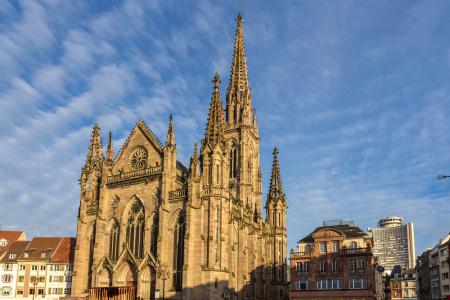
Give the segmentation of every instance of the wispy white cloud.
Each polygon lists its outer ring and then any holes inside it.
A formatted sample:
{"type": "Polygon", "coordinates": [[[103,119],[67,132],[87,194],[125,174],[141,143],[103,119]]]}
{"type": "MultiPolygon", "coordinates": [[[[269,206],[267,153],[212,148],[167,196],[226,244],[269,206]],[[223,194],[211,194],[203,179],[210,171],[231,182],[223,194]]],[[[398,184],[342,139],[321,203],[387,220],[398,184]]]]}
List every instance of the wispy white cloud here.
{"type": "Polygon", "coordinates": [[[209,1],[145,2],[126,0],[100,7],[85,2],[0,2],[0,170],[0,205],[12,213],[2,218],[2,228],[22,228],[33,234],[74,234],[79,192],[77,180],[85,158],[92,124],[98,121],[106,138],[107,130],[112,130],[116,149],[120,147],[139,117],[144,119],[161,140],[165,139],[169,112],[173,113],[178,155],[182,161],[187,162],[194,144],[203,134],[211,91],[211,75],[217,70],[221,74],[223,100],[228,82],[234,35],[234,20],[238,8],[244,11],[250,82],[260,128],[264,189],[267,185],[273,143],[279,146],[283,177],[289,205],[288,223],[289,246],[327,218],[345,217],[353,219],[362,227],[374,226],[379,218],[391,212],[416,223],[418,250],[430,245],[450,227],[445,204],[450,192],[448,184],[434,181],[437,173],[444,173],[450,169],[450,136],[446,134],[450,112],[448,17],[444,14],[450,8],[444,1],[431,6],[421,1],[407,7],[387,1],[367,2],[287,2],[279,6],[254,2],[218,4],[209,1]]]}

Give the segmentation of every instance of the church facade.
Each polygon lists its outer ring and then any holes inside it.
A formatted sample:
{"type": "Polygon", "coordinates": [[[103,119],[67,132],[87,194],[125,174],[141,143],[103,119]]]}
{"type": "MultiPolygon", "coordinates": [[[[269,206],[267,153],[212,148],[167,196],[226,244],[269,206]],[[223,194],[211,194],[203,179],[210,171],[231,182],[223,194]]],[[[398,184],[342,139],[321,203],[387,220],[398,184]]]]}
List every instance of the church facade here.
{"type": "Polygon", "coordinates": [[[82,169],[80,181],[81,191],[78,217],[72,295],[77,296],[87,295],[94,288],[131,286],[139,299],[286,299],[288,295],[286,259],[286,201],[282,185],[276,147],[273,153],[273,164],[268,195],[264,204],[265,218],[262,213],[262,175],[260,166],[258,126],[249,83],[245,50],[242,15],[238,15],[231,74],[224,110],[219,88],[220,80],[218,73],[214,76],[211,99],[205,134],[199,145],[195,144],[189,166],[185,166],[177,160],[175,133],[171,115],[165,144],[160,143],[143,121],[138,121],[120,151],[115,155],[110,132],[106,153],[103,152],[99,125],[94,126],[85,166],[82,169]]]}

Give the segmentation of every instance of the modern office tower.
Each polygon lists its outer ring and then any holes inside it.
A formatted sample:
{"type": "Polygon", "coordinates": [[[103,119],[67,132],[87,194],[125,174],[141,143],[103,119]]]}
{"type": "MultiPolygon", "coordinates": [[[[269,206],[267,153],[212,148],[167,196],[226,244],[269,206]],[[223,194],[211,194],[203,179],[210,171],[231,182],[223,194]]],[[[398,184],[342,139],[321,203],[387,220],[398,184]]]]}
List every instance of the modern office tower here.
{"type": "Polygon", "coordinates": [[[378,262],[385,268],[386,272],[390,273],[395,265],[399,265],[404,269],[415,268],[415,255],[414,232],[413,223],[404,224],[403,217],[389,216],[379,220],[377,228],[369,228],[368,232],[372,234],[374,245],[374,256],[378,258],[378,262]]]}

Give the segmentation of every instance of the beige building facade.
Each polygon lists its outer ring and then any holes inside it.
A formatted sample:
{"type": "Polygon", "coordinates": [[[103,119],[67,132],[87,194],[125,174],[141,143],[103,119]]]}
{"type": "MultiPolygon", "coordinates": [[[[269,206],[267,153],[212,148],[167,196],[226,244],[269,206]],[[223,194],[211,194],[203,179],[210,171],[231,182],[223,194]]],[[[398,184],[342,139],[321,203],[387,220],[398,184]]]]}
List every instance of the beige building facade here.
{"type": "Polygon", "coordinates": [[[277,148],[273,153],[273,164],[269,190],[265,204],[266,218],[262,218],[262,175],[260,166],[258,126],[248,79],[242,16],[238,14],[230,81],[226,95],[226,108],[222,107],[219,74],[214,75],[207,126],[199,147],[195,143],[188,167],[178,161],[173,122],[170,116],[166,141],[162,145],[143,121],[138,121],[120,151],[115,156],[110,132],[106,156],[103,152],[99,125],[94,126],[86,162],[82,170],[80,181],[81,190],[72,292],[73,297],[81,297],[96,289],[101,296],[101,288],[112,293],[115,288],[131,286],[139,299],[288,299],[286,271],[286,201],[281,181],[277,148]]]}

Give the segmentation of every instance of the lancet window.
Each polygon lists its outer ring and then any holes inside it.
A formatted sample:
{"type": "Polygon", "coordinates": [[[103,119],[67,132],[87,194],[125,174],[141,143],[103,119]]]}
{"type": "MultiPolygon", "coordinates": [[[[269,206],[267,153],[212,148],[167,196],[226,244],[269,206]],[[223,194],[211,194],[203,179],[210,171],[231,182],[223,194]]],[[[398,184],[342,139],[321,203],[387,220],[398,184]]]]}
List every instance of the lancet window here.
{"type": "Polygon", "coordinates": [[[157,245],[159,233],[159,213],[157,208],[157,212],[156,212],[154,217],[153,222],[151,237],[151,252],[154,257],[158,256],[157,255],[157,245]]]}
{"type": "Polygon", "coordinates": [[[135,200],[131,207],[128,218],[126,236],[127,244],[129,248],[136,258],[142,258],[143,256],[144,227],[145,226],[144,209],[141,202],[136,199],[135,200]]]}
{"type": "Polygon", "coordinates": [[[230,151],[230,159],[229,157],[230,163],[230,178],[236,178],[238,174],[238,151],[236,145],[235,147],[234,145],[230,151]]]}
{"type": "Polygon", "coordinates": [[[174,246],[174,264],[175,268],[174,277],[174,287],[176,291],[182,291],[182,276],[184,260],[184,247],[185,225],[185,218],[183,213],[180,213],[177,223],[175,227],[174,246]]]}
{"type": "Polygon", "coordinates": [[[119,232],[120,234],[119,225],[118,223],[115,219],[111,227],[110,234],[110,235],[109,256],[112,261],[116,261],[118,259],[119,253],[119,232]]]}

